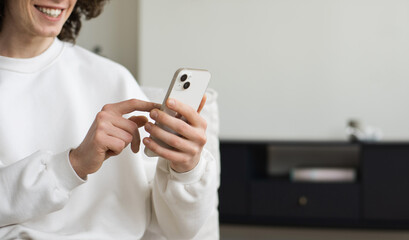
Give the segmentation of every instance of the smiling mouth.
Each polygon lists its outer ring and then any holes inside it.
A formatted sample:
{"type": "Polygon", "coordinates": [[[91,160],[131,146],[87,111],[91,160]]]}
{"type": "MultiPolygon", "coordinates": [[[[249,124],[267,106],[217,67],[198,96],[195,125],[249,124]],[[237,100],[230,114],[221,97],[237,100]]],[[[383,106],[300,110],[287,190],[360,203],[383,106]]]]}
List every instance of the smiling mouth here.
{"type": "Polygon", "coordinates": [[[47,15],[48,16],[55,18],[59,17],[61,14],[63,10],[62,9],[48,8],[39,6],[35,6],[39,11],[47,15]]]}

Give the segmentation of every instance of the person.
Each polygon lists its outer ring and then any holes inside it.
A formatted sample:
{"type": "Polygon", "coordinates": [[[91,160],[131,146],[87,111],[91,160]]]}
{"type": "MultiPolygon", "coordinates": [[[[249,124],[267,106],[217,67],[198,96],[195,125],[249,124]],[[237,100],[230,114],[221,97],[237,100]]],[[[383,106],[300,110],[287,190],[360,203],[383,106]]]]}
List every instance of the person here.
{"type": "Polygon", "coordinates": [[[82,18],[90,19],[100,15],[106,0],[0,0],[0,239],[191,239],[198,233],[211,213],[217,199],[216,168],[214,158],[204,147],[206,140],[206,122],[197,111],[182,103],[172,99],[167,102],[168,107],[184,116],[187,122],[171,117],[158,110],[159,105],[148,101],[141,89],[130,73],[124,67],[105,58],[96,55],[74,44],[80,29],[82,18]],[[152,119],[176,131],[180,136],[168,133],[152,124],[152,119]],[[162,148],[150,138],[149,134],[171,145],[173,149],[162,148]],[[157,154],[159,158],[147,158],[143,152],[145,146],[157,154]]]}

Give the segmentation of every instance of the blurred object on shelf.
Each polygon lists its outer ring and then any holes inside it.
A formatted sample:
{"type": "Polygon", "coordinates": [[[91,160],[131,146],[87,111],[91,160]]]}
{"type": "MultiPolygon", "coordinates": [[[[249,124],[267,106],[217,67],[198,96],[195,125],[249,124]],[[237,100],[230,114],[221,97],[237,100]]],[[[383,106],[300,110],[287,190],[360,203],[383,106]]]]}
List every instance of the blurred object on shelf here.
{"type": "Polygon", "coordinates": [[[290,173],[291,181],[298,182],[354,182],[356,179],[356,170],[353,168],[293,168],[290,173]]]}
{"type": "Polygon", "coordinates": [[[354,142],[372,142],[379,141],[382,139],[383,135],[381,129],[376,127],[368,126],[363,125],[359,120],[354,119],[350,119],[347,124],[346,131],[348,138],[349,141],[354,142]]]}

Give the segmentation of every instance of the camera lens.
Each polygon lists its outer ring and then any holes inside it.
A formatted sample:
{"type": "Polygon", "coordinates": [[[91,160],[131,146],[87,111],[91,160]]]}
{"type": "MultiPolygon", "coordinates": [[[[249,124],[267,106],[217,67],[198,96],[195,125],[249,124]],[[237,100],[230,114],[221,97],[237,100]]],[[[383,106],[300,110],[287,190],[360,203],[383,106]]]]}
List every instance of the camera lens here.
{"type": "Polygon", "coordinates": [[[187,79],[187,75],[185,74],[181,76],[180,80],[183,82],[187,79]]]}
{"type": "Polygon", "coordinates": [[[190,82],[186,82],[183,86],[184,89],[188,89],[190,86],[190,82]]]}

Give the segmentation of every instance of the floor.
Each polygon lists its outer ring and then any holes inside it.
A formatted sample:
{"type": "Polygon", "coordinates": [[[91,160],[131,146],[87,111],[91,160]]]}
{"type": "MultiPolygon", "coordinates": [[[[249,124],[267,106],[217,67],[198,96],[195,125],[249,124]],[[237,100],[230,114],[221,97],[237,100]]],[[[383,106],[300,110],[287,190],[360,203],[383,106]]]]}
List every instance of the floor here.
{"type": "Polygon", "coordinates": [[[296,240],[405,240],[409,239],[409,230],[402,231],[392,230],[378,230],[336,229],[297,228],[289,227],[260,227],[254,226],[232,225],[220,225],[220,232],[221,240],[296,240]]]}

